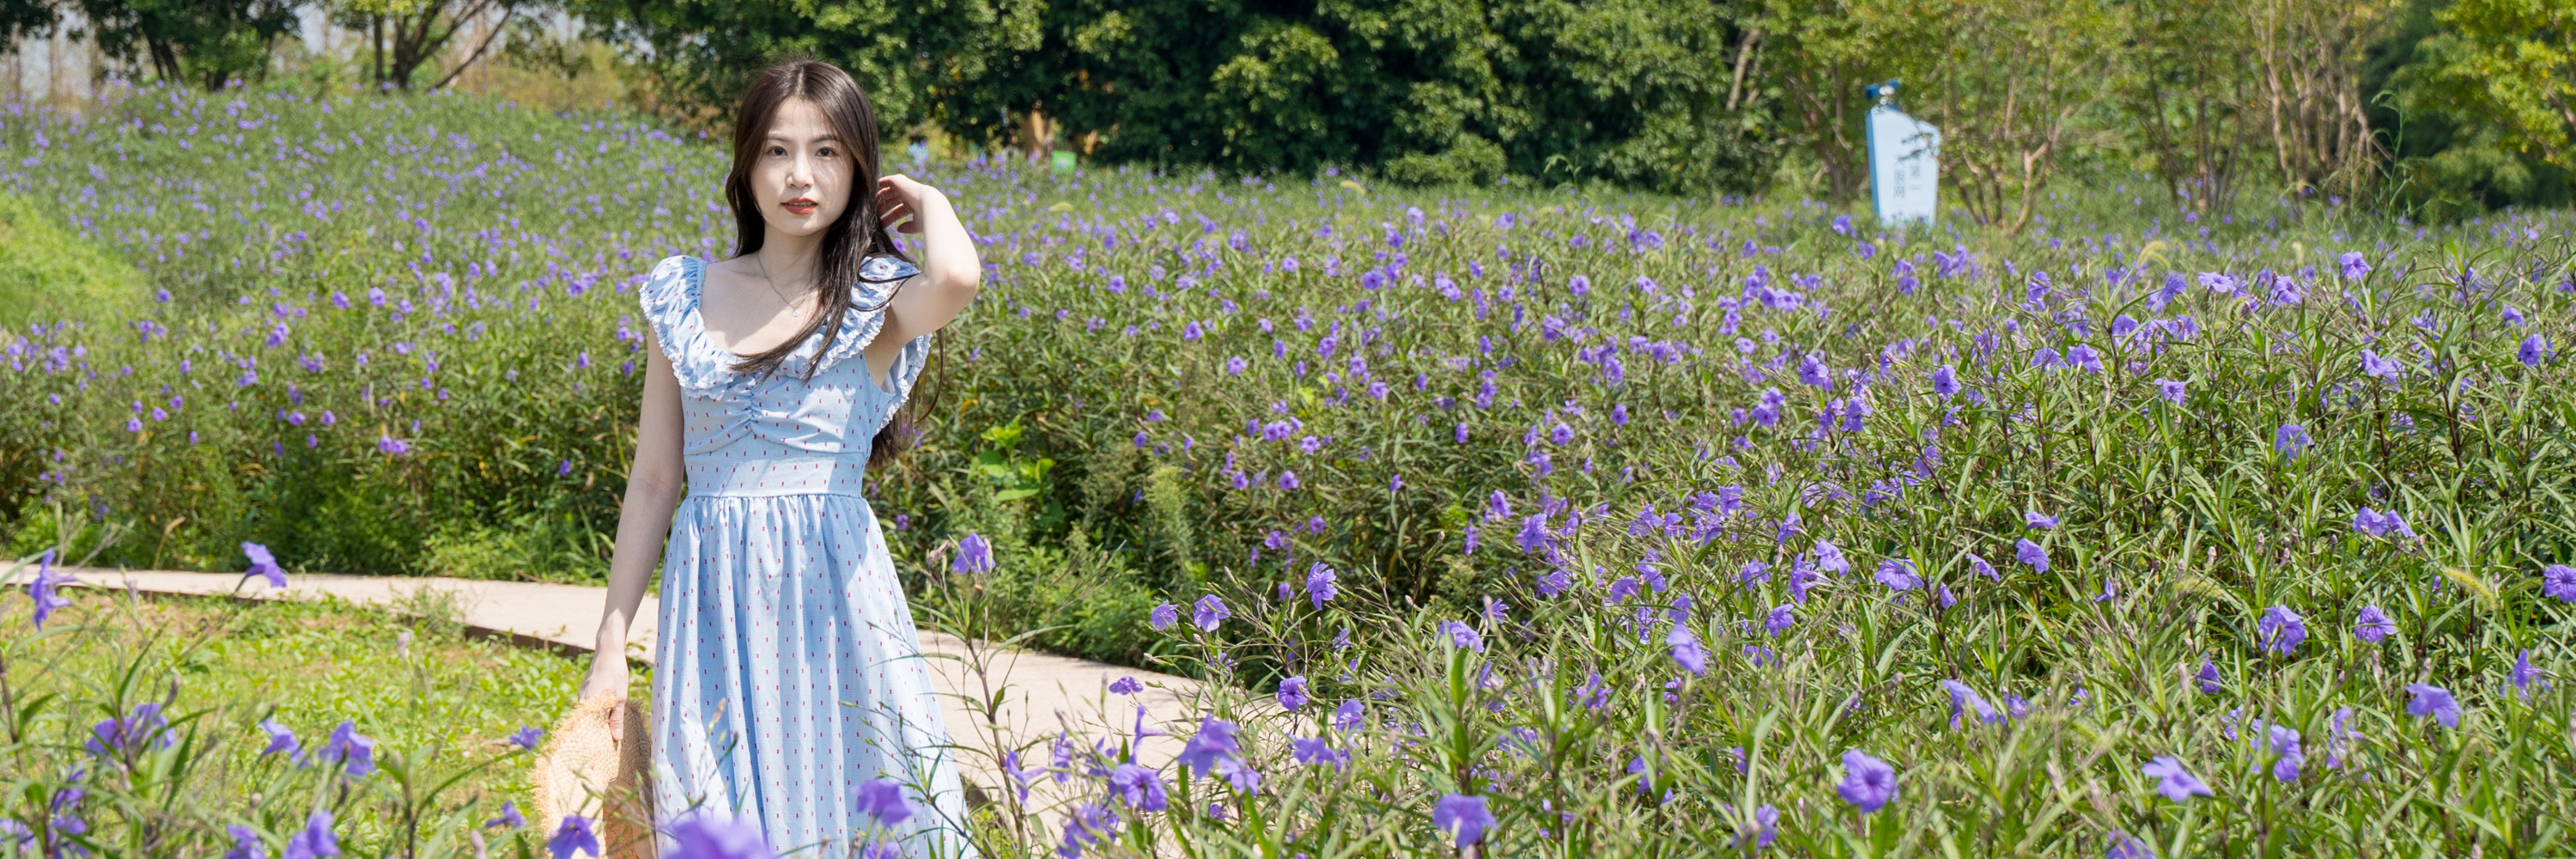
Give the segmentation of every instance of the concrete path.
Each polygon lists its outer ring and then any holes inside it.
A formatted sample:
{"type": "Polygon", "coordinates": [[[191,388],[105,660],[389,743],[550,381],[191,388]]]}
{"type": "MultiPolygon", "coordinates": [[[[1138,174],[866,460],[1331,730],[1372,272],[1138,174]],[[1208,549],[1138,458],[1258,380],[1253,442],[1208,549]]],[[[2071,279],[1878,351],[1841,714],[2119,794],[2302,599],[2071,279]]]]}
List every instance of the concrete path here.
{"type": "MultiPolygon", "coordinates": [[[[1097,740],[1127,738],[1141,724],[1163,735],[1148,738],[1139,749],[1139,763],[1160,767],[1179,752],[1182,738],[1196,732],[1198,681],[1098,662],[966,641],[927,629],[918,634],[940,680],[951,742],[962,747],[961,774],[988,796],[999,797],[999,758],[1004,751],[1020,750],[1024,769],[1048,763],[1047,740],[1067,731],[1083,749],[1097,740]],[[1134,695],[1110,695],[1108,686],[1121,677],[1135,677],[1146,689],[1134,695]]],[[[590,653],[607,592],[603,587],[431,577],[384,577],[326,574],[291,574],[283,591],[240,574],[67,568],[82,585],[155,594],[234,596],[251,599],[327,599],[396,609],[452,595],[468,632],[571,653],[590,653]]],[[[631,627],[628,657],[652,664],[658,600],[647,594],[631,627]]],[[[1040,779],[1039,793],[1051,793],[1054,779],[1040,779]]],[[[15,577],[19,585],[34,572],[32,564],[15,577]]],[[[1052,805],[1034,794],[1032,805],[1052,805]]]]}

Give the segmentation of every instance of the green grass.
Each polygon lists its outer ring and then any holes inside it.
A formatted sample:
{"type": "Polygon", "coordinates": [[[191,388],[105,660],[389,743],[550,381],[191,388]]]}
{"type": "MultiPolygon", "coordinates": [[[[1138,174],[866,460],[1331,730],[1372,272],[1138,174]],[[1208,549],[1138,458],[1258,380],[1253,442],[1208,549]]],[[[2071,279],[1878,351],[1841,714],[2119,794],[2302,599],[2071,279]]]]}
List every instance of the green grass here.
{"type": "Polygon", "coordinates": [[[113,252],[62,227],[61,212],[47,211],[23,196],[0,193],[0,324],[19,329],[32,322],[121,315],[145,303],[152,288],[147,278],[113,252]]]}
{"type": "MultiPolygon", "coordinates": [[[[262,758],[263,719],[289,727],[309,750],[321,746],[344,719],[375,741],[380,761],[402,760],[428,774],[462,771],[482,760],[501,757],[494,765],[470,770],[431,810],[492,816],[505,799],[527,808],[530,757],[505,741],[523,725],[547,729],[572,701],[589,660],[464,636],[453,623],[411,618],[335,600],[236,600],[212,597],[132,596],[116,590],[70,589],[71,605],[52,615],[41,635],[30,635],[29,601],[14,587],[0,606],[0,625],[18,639],[7,651],[9,699],[29,712],[12,723],[13,742],[0,751],[0,777],[20,784],[60,778],[45,760],[77,760],[95,722],[145,701],[169,701],[165,714],[193,713],[184,812],[218,822],[249,816],[278,761],[262,758]]],[[[342,814],[355,825],[342,834],[364,844],[390,837],[384,779],[357,783],[360,803],[342,814]]],[[[638,670],[631,694],[641,701],[649,696],[649,671],[638,670]]],[[[94,775],[105,785],[113,770],[94,775]]]]}

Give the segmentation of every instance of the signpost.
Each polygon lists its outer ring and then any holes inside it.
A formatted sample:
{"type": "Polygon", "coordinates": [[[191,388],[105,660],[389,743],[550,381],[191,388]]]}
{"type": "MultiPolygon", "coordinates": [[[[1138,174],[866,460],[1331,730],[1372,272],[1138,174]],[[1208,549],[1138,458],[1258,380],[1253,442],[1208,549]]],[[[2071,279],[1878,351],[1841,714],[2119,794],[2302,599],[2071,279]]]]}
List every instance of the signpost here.
{"type": "Polygon", "coordinates": [[[1865,116],[1873,204],[1882,226],[1892,228],[1915,221],[1929,226],[1936,218],[1937,204],[1939,130],[1908,115],[1896,105],[1897,80],[1866,86],[1864,93],[1877,101],[1865,116]]]}

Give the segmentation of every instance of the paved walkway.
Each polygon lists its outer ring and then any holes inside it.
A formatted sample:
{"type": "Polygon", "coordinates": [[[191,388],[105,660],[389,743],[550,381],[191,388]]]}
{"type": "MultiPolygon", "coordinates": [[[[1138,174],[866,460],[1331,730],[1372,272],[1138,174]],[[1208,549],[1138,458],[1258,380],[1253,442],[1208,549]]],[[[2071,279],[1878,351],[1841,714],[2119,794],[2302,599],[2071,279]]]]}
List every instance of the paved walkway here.
{"type": "MultiPolygon", "coordinates": [[[[955,636],[924,630],[919,635],[925,652],[931,660],[940,680],[952,742],[967,748],[960,771],[989,795],[998,797],[998,758],[1003,751],[1023,748],[1021,766],[1033,768],[1050,760],[1044,741],[1067,731],[1085,748],[1095,739],[1124,738],[1137,727],[1140,707],[1144,726],[1165,732],[1147,740],[1139,751],[1140,763],[1160,767],[1180,751],[1180,738],[1195,732],[1197,716],[1184,701],[1194,699],[1198,681],[1098,662],[983,644],[974,648],[955,636]],[[1121,677],[1134,677],[1147,688],[1132,696],[1110,695],[1106,687],[1121,677]],[[996,701],[992,720],[985,719],[986,701],[996,701]]],[[[351,603],[397,608],[440,591],[452,593],[469,632],[567,652],[590,653],[604,605],[605,587],[429,577],[385,577],[327,574],[288,574],[289,586],[282,591],[240,574],[68,568],[83,585],[155,594],[230,595],[253,599],[340,599],[351,603]]],[[[652,664],[658,600],[647,594],[632,625],[628,657],[652,664]]],[[[32,565],[17,577],[20,581],[34,573],[32,565]]],[[[1033,795],[1032,804],[1051,804],[1033,795]]]]}

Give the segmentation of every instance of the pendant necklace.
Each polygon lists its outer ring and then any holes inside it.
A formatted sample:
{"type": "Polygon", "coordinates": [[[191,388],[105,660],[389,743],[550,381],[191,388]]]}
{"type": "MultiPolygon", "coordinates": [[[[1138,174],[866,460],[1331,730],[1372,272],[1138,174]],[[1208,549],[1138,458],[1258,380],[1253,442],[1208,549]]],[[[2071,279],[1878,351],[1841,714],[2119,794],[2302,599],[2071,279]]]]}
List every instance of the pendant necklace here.
{"type": "Polygon", "coordinates": [[[782,293],[778,291],[766,270],[765,263],[758,253],[754,253],[755,260],[759,265],[764,277],[764,281],[789,309],[793,319],[802,319],[803,309],[787,298],[782,293]]]}

